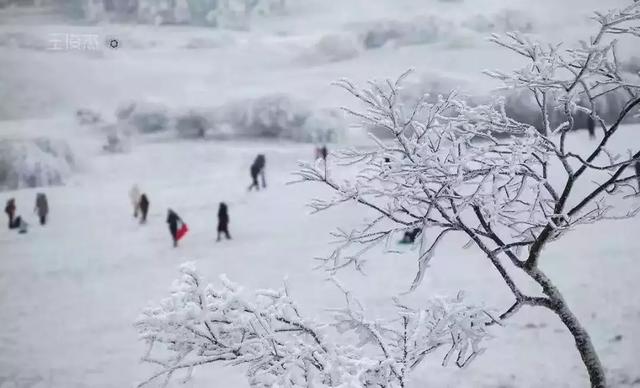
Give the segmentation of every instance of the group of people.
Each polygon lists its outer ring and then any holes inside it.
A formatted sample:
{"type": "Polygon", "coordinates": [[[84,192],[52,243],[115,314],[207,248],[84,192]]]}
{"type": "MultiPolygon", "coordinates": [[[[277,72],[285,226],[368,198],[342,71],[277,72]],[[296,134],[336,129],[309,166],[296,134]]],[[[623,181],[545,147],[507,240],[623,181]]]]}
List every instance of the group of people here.
{"type": "MultiPolygon", "coordinates": [[[[150,204],[149,198],[146,193],[142,192],[137,184],[134,184],[129,191],[129,195],[133,210],[133,214],[134,218],[140,218],[140,223],[145,224],[147,220],[150,204]]],[[[174,247],[178,247],[178,242],[188,233],[188,226],[178,214],[174,210],[169,208],[167,212],[166,223],[167,223],[174,247]]],[[[265,170],[266,158],[264,154],[258,154],[250,168],[250,173],[252,182],[247,191],[255,189],[266,188],[265,170]]],[[[227,240],[231,239],[229,228],[230,219],[228,211],[228,205],[224,202],[220,202],[218,211],[217,242],[224,236],[227,240]]]]}
{"type": "MultiPolygon", "coordinates": [[[[10,198],[7,202],[4,210],[8,218],[8,229],[17,229],[22,235],[28,232],[28,224],[22,216],[16,215],[17,207],[15,198],[10,198]]],[[[35,206],[34,211],[38,216],[40,224],[44,226],[46,224],[49,211],[49,206],[47,196],[43,193],[37,193],[35,201],[35,206]]]]}

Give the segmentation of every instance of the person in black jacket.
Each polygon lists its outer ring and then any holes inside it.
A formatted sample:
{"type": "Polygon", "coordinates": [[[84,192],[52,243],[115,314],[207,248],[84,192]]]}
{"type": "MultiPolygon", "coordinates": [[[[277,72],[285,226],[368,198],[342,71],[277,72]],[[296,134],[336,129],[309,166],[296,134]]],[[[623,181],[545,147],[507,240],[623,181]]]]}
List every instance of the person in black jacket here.
{"type": "Polygon", "coordinates": [[[323,160],[326,160],[328,155],[328,149],[326,145],[323,145],[320,149],[320,154],[323,160]]]}
{"type": "Polygon", "coordinates": [[[49,211],[49,207],[47,198],[44,193],[38,193],[36,196],[35,208],[34,210],[38,215],[41,226],[46,224],[47,216],[49,211]]]}
{"type": "Polygon", "coordinates": [[[147,216],[150,204],[147,196],[143,193],[140,197],[138,206],[139,206],[140,211],[141,215],[140,224],[146,223],[147,216]]]}
{"type": "Polygon", "coordinates": [[[9,219],[8,225],[9,229],[13,229],[15,213],[16,209],[15,200],[14,198],[10,198],[6,203],[5,209],[4,210],[7,215],[9,219]]]}
{"type": "Polygon", "coordinates": [[[590,139],[594,139],[595,137],[595,129],[596,123],[594,117],[591,115],[589,115],[587,121],[587,127],[590,139]]]}
{"type": "Polygon", "coordinates": [[[166,222],[168,223],[170,232],[173,240],[174,247],[177,247],[178,243],[178,235],[179,225],[183,223],[180,217],[172,210],[168,208],[168,213],[166,222]]]}
{"type": "Polygon", "coordinates": [[[217,238],[217,242],[221,240],[221,235],[223,232],[227,239],[231,239],[228,229],[229,220],[228,209],[227,205],[223,202],[221,202],[219,207],[218,216],[217,238]]]}
{"type": "Polygon", "coordinates": [[[262,187],[266,189],[266,183],[264,169],[265,169],[266,159],[264,154],[258,154],[252,165],[251,164],[250,172],[252,179],[252,183],[247,190],[251,191],[254,187],[257,191],[260,188],[258,180],[258,176],[261,176],[262,183],[262,187]]]}

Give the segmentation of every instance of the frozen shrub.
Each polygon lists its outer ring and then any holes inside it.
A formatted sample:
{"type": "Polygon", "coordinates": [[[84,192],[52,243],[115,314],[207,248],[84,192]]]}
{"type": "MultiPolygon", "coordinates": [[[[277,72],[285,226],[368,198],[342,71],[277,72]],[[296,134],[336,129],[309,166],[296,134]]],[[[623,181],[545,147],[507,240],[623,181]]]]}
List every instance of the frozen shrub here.
{"type": "Polygon", "coordinates": [[[131,148],[131,134],[126,127],[124,129],[116,125],[112,125],[105,128],[107,133],[106,138],[106,142],[103,146],[103,150],[110,153],[119,153],[128,152],[131,148]]]}
{"type": "Polygon", "coordinates": [[[361,50],[361,45],[353,34],[343,33],[336,33],[323,36],[318,42],[303,54],[303,62],[320,63],[335,62],[347,60],[357,57],[361,50]]]}
{"type": "Polygon", "coordinates": [[[87,109],[82,108],[76,111],[76,117],[78,121],[81,125],[86,125],[95,124],[102,121],[100,114],[94,111],[87,109]]]}
{"type": "Polygon", "coordinates": [[[433,43],[450,38],[451,34],[455,29],[452,23],[439,17],[432,15],[424,15],[410,20],[397,21],[399,20],[382,20],[365,24],[359,27],[362,45],[366,49],[374,49],[382,47],[388,44],[392,44],[396,46],[402,46],[433,43]]]}
{"type": "Polygon", "coordinates": [[[298,102],[284,95],[270,95],[252,100],[233,103],[227,108],[226,116],[226,120],[237,130],[237,134],[241,136],[260,137],[283,138],[290,138],[293,133],[299,131],[310,113],[308,109],[298,102]]]}
{"type": "Polygon", "coordinates": [[[321,139],[338,139],[344,127],[341,115],[336,111],[325,110],[315,111],[305,102],[293,99],[285,95],[268,95],[257,99],[236,101],[223,107],[219,113],[221,124],[233,128],[234,136],[247,137],[278,138],[299,141],[307,141],[311,142],[321,139]]]}
{"type": "Polygon", "coordinates": [[[116,116],[121,123],[129,124],[139,132],[145,134],[159,132],[168,129],[169,125],[169,114],[167,108],[163,105],[152,103],[142,103],[128,103],[118,108],[116,112],[116,116]]]}
{"type": "Polygon", "coordinates": [[[511,31],[530,32],[534,31],[534,20],[522,11],[510,9],[505,9],[491,15],[485,15],[479,14],[474,16],[463,22],[463,26],[475,31],[483,33],[492,32],[507,32],[511,31]]]}
{"type": "Polygon", "coordinates": [[[363,44],[366,49],[374,49],[382,47],[390,41],[399,38],[401,33],[399,23],[391,21],[379,21],[367,27],[363,35],[363,44]]]}
{"type": "Polygon", "coordinates": [[[25,140],[0,140],[0,189],[9,190],[27,187],[37,187],[63,184],[66,176],[70,174],[76,163],[74,155],[66,142],[42,138],[25,140]]]}
{"type": "Polygon", "coordinates": [[[300,133],[301,138],[295,139],[294,140],[317,143],[336,143],[340,141],[346,125],[342,112],[334,109],[327,109],[323,110],[315,111],[304,121],[303,129],[300,133]]]}
{"type": "Polygon", "coordinates": [[[179,136],[184,137],[204,137],[208,131],[212,126],[211,120],[203,113],[192,110],[178,116],[176,120],[175,126],[179,136]]]}

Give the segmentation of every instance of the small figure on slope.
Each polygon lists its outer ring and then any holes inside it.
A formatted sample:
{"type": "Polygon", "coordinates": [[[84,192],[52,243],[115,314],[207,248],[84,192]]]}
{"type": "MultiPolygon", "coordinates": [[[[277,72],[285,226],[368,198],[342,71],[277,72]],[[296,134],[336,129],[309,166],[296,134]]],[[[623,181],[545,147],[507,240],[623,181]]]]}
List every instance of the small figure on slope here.
{"type": "Polygon", "coordinates": [[[418,235],[422,232],[420,228],[416,228],[410,231],[405,231],[404,235],[401,241],[399,242],[402,244],[413,244],[418,235]]]}
{"type": "Polygon", "coordinates": [[[168,223],[170,232],[173,240],[173,246],[176,247],[178,246],[178,241],[188,232],[188,228],[185,222],[172,210],[168,208],[168,213],[166,222],[168,223]]]}
{"type": "Polygon", "coordinates": [[[258,176],[261,176],[262,186],[264,188],[266,188],[265,174],[264,172],[266,161],[264,154],[258,154],[252,165],[251,164],[250,172],[252,179],[252,183],[247,190],[251,191],[254,187],[258,191],[260,187],[258,181],[258,176]]]}
{"type": "Polygon", "coordinates": [[[590,139],[594,139],[595,137],[595,121],[593,116],[591,115],[589,115],[587,121],[587,127],[590,139]]]}
{"type": "Polygon", "coordinates": [[[8,217],[8,225],[9,229],[13,229],[14,220],[15,214],[16,209],[15,200],[16,199],[12,198],[8,200],[7,199],[6,205],[4,210],[8,217]]]}
{"type": "Polygon", "coordinates": [[[36,196],[35,208],[34,211],[38,214],[39,220],[41,225],[45,225],[47,221],[48,211],[49,213],[49,207],[47,198],[44,193],[38,193],[36,196]]]}
{"type": "Polygon", "coordinates": [[[228,230],[229,218],[227,205],[223,202],[221,202],[219,207],[218,216],[217,238],[217,242],[221,240],[221,234],[225,233],[224,234],[229,241],[231,238],[228,230]]]}
{"type": "Polygon", "coordinates": [[[150,203],[147,196],[143,193],[140,197],[139,204],[139,209],[141,214],[140,223],[142,224],[146,223],[147,216],[150,204],[150,203]]]}

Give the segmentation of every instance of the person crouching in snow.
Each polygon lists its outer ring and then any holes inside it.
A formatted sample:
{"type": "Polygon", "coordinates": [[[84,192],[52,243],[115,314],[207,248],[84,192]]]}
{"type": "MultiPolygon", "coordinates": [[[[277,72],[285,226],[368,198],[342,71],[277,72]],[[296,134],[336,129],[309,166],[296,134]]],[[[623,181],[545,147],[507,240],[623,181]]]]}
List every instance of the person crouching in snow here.
{"type": "Polygon", "coordinates": [[[173,244],[176,248],[179,240],[185,235],[188,230],[187,226],[181,218],[172,210],[168,208],[168,213],[166,222],[168,223],[170,232],[173,239],[173,244]]]}
{"type": "Polygon", "coordinates": [[[28,223],[22,219],[19,215],[16,219],[16,226],[18,229],[18,233],[22,234],[26,234],[28,231],[28,223]]]}
{"type": "Polygon", "coordinates": [[[150,204],[147,196],[143,193],[140,197],[139,204],[139,208],[141,215],[140,224],[146,223],[147,216],[150,204]]]}
{"type": "Polygon", "coordinates": [[[260,188],[258,180],[258,176],[261,176],[262,183],[262,187],[266,188],[265,172],[264,172],[266,161],[264,154],[258,154],[252,165],[251,164],[250,172],[252,179],[252,184],[250,185],[248,190],[251,191],[254,187],[257,191],[260,188]]]}
{"type": "Polygon", "coordinates": [[[38,193],[36,197],[35,207],[34,211],[38,214],[39,220],[41,225],[45,225],[46,223],[48,213],[49,209],[47,197],[44,193],[38,193]]]}
{"type": "Polygon", "coordinates": [[[231,238],[228,230],[229,218],[227,205],[223,202],[221,202],[219,207],[218,216],[217,238],[217,242],[221,240],[221,235],[223,232],[229,241],[231,238]]]}
{"type": "Polygon", "coordinates": [[[405,244],[413,244],[415,241],[417,237],[421,232],[422,230],[419,228],[414,228],[413,230],[409,231],[405,231],[404,235],[400,243],[405,244]]]}
{"type": "Polygon", "coordinates": [[[140,190],[137,184],[134,184],[131,188],[129,192],[129,194],[130,200],[134,210],[134,218],[138,217],[139,206],[140,196],[140,190]]]}

